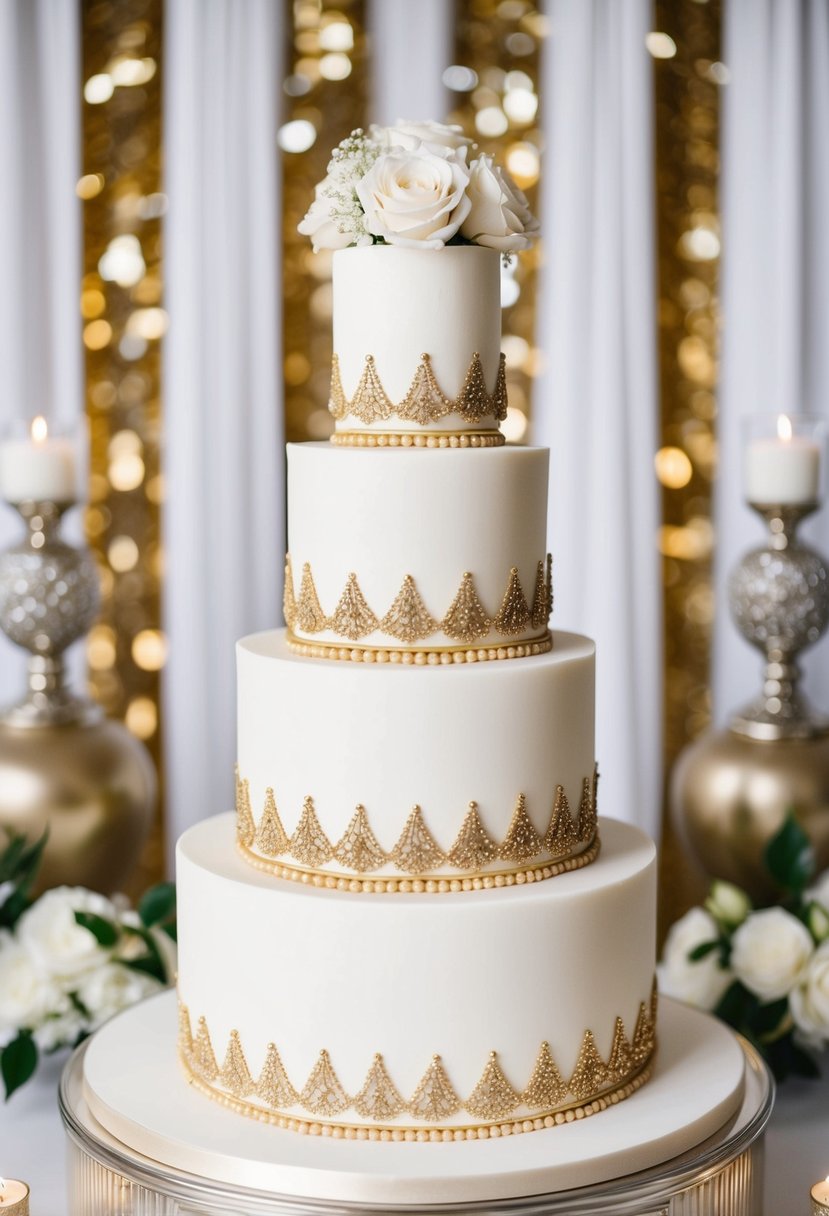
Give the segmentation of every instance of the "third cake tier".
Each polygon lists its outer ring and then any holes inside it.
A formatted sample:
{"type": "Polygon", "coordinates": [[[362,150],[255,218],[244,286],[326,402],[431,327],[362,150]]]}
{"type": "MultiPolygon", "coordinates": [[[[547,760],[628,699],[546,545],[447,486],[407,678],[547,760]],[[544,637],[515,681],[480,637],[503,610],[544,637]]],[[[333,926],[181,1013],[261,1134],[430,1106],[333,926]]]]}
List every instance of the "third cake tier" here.
{"type": "Polygon", "coordinates": [[[521,657],[549,649],[548,618],[552,608],[552,574],[546,546],[548,450],[528,448],[461,449],[446,451],[333,449],[325,443],[288,446],[289,552],[284,609],[293,644],[303,655],[358,660],[445,662],[521,657]]]}
{"type": "Polygon", "coordinates": [[[556,632],[549,653],[512,662],[428,667],[308,661],[290,652],[284,631],[269,631],[243,639],[238,645],[238,832],[240,848],[249,861],[280,876],[365,891],[443,891],[507,885],[549,877],[591,862],[597,853],[594,733],[594,643],[578,635],[556,632]]]}

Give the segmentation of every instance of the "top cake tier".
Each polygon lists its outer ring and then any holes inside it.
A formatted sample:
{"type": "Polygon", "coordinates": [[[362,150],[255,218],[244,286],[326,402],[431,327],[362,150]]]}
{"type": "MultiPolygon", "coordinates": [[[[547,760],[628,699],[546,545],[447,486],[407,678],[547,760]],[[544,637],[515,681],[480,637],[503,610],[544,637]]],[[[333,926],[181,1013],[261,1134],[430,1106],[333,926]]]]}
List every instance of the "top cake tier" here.
{"type": "Polygon", "coordinates": [[[330,409],[336,421],[334,442],[371,446],[491,446],[504,442],[497,425],[506,416],[507,398],[503,359],[500,352],[501,326],[499,253],[480,246],[445,247],[439,250],[421,250],[377,245],[337,251],[333,258],[333,357],[330,409]]]}

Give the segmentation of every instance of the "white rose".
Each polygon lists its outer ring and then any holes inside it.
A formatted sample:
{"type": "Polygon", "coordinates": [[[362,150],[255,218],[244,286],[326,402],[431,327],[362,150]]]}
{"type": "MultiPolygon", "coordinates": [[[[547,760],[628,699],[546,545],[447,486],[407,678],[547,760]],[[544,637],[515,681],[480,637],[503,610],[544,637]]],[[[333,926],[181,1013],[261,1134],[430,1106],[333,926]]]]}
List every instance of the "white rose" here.
{"type": "Polygon", "coordinates": [[[61,990],[39,970],[28,951],[9,933],[5,931],[0,934],[0,1030],[7,1039],[13,1037],[12,1032],[22,1028],[33,1029],[51,1012],[64,1008],[67,1002],[61,990]]]}
{"type": "Polygon", "coordinates": [[[714,1008],[734,977],[719,965],[719,951],[713,950],[698,961],[691,961],[688,956],[696,947],[719,938],[719,930],[713,918],[700,907],[691,909],[672,926],[668,934],[659,971],[659,987],[661,992],[706,1010],[714,1008]]]}
{"type": "Polygon", "coordinates": [[[333,201],[326,193],[328,182],[327,178],[316,186],[314,200],[305,216],[298,226],[298,231],[302,234],[310,237],[314,253],[323,249],[334,250],[346,248],[356,240],[356,233],[341,232],[332,216],[333,201]]]}
{"type": "Polygon", "coordinates": [[[80,1013],[75,1007],[71,1006],[59,1016],[46,1019],[34,1032],[34,1039],[39,1049],[44,1052],[51,1052],[63,1047],[71,1047],[75,1045],[81,1035],[87,1031],[89,1027],[80,1013]]]}
{"type": "Polygon", "coordinates": [[[150,976],[118,963],[107,963],[88,975],[79,988],[77,995],[90,1015],[92,1028],[96,1028],[116,1013],[131,1006],[160,988],[158,982],[150,976]]]}
{"type": "Polygon", "coordinates": [[[470,177],[467,193],[470,200],[470,210],[461,227],[461,234],[472,242],[504,252],[512,252],[528,248],[539,229],[538,222],[532,214],[526,197],[505,172],[496,164],[491,156],[481,155],[470,164],[470,177]]]}
{"type": "Polygon", "coordinates": [[[746,987],[763,1001],[769,1002],[786,996],[797,982],[814,949],[812,938],[805,926],[795,917],[780,907],[773,907],[751,914],[735,932],[732,941],[731,966],[737,976],[746,987]]]}
{"type": "Polygon", "coordinates": [[[465,156],[464,150],[474,145],[472,140],[465,136],[460,126],[429,121],[419,122],[404,120],[399,120],[392,125],[387,127],[372,125],[370,131],[371,138],[384,149],[400,148],[406,151],[414,151],[421,147],[427,151],[442,155],[447,152],[460,152],[465,156]]]}
{"type": "Polygon", "coordinates": [[[790,992],[789,1003],[793,1018],[799,1030],[812,1042],[829,1040],[829,941],[822,944],[813,954],[794,989],[790,992]]]}
{"type": "Polygon", "coordinates": [[[67,981],[74,980],[99,965],[108,953],[99,946],[93,934],[75,921],[75,911],[89,912],[109,920],[116,920],[115,909],[111,901],[96,893],[80,888],[61,887],[47,892],[21,917],[17,927],[18,939],[30,954],[36,966],[46,974],[67,981]]]}
{"type": "Polygon", "coordinates": [[[456,234],[469,211],[470,203],[465,193],[469,175],[466,165],[457,158],[440,156],[422,148],[414,152],[392,151],[380,155],[366,175],[355,187],[364,211],[367,231],[394,245],[413,248],[440,248],[456,234]]]}

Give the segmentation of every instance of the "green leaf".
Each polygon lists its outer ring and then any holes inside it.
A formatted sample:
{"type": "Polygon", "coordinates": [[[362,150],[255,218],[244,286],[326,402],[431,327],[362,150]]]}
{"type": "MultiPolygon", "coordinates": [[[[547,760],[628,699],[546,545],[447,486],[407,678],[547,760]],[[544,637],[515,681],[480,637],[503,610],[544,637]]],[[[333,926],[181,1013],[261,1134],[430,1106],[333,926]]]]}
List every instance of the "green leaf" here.
{"type": "Polygon", "coordinates": [[[0,1052],[0,1063],[5,1091],[6,1102],[15,1091],[27,1082],[35,1072],[38,1062],[38,1049],[30,1032],[23,1030],[0,1052]]]}
{"type": "Polygon", "coordinates": [[[142,923],[147,927],[158,925],[174,918],[176,910],[176,889],[173,883],[166,882],[157,885],[149,889],[142,897],[138,906],[138,910],[142,923]]]}
{"type": "Polygon", "coordinates": [[[797,822],[792,812],[789,812],[781,828],[769,842],[764,853],[765,863],[769,872],[776,882],[786,891],[795,893],[802,892],[815,872],[815,854],[809,838],[797,822]]]}
{"type": "Polygon", "coordinates": [[[724,993],[714,1011],[717,1016],[739,1031],[747,1033],[753,1021],[753,1016],[759,1006],[757,998],[738,980],[734,980],[724,993]]]}
{"type": "Polygon", "coordinates": [[[93,913],[82,911],[75,911],[75,922],[92,933],[99,945],[106,949],[110,948],[116,944],[119,936],[119,930],[113,923],[93,913]]]}
{"type": "Polygon", "coordinates": [[[753,1027],[759,1035],[766,1037],[774,1036],[775,1032],[780,1030],[783,1023],[789,1018],[789,1029],[791,1024],[789,1017],[789,1006],[788,997],[784,997],[776,1001],[766,1004],[762,1004],[754,1011],[752,1019],[753,1027]]]}
{"type": "Polygon", "coordinates": [[[7,928],[13,928],[23,913],[29,907],[30,901],[24,892],[16,889],[8,898],[0,908],[0,927],[7,928]]]}
{"type": "Polygon", "coordinates": [[[122,965],[134,971],[148,975],[157,980],[163,985],[167,983],[165,970],[160,958],[149,955],[133,959],[121,960],[122,965]]]}
{"type": "Polygon", "coordinates": [[[767,1060],[777,1081],[783,1081],[790,1075],[800,1076],[809,1079],[817,1079],[820,1075],[820,1070],[814,1058],[795,1043],[792,1036],[789,1035],[762,1049],[763,1054],[767,1060]]]}
{"type": "Polygon", "coordinates": [[[696,945],[688,954],[688,960],[692,962],[700,961],[708,955],[719,948],[720,944],[719,940],[712,940],[696,945]]]}

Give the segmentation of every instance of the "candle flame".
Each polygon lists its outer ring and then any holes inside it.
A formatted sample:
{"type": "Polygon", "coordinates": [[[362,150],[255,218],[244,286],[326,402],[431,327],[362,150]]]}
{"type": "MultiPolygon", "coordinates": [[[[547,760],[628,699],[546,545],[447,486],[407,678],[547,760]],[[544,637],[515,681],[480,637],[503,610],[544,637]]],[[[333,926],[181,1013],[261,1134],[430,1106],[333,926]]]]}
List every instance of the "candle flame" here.
{"type": "Polygon", "coordinates": [[[35,443],[42,443],[47,439],[48,433],[48,426],[45,418],[39,415],[32,420],[31,427],[31,437],[35,443]]]}
{"type": "Polygon", "coordinates": [[[781,413],[777,420],[777,434],[780,439],[787,442],[792,439],[793,431],[791,420],[785,415],[781,413]]]}

